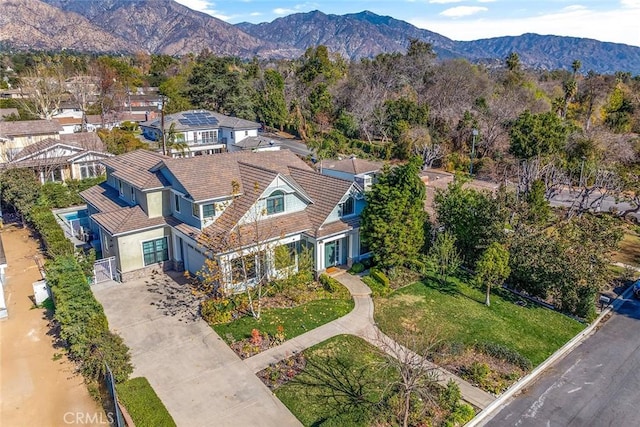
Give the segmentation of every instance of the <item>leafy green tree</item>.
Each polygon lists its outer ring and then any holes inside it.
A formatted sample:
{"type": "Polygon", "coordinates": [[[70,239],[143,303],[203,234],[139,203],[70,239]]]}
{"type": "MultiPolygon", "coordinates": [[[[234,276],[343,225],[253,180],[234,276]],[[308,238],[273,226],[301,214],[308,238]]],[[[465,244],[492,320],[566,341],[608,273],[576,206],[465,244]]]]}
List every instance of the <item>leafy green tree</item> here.
{"type": "Polygon", "coordinates": [[[258,100],[256,103],[258,119],[268,126],[276,127],[282,130],[287,121],[288,114],[284,91],[284,78],[277,70],[270,69],[265,70],[261,84],[258,90],[258,100]]]}
{"type": "Polygon", "coordinates": [[[509,259],[509,252],[503,245],[497,242],[493,242],[489,246],[481,255],[476,264],[476,277],[478,281],[486,286],[486,295],[485,304],[490,307],[490,300],[491,286],[500,286],[510,274],[509,259]]]}
{"type": "Polygon", "coordinates": [[[0,174],[0,202],[7,204],[13,207],[14,211],[20,214],[23,224],[26,217],[37,202],[40,192],[40,185],[34,173],[31,169],[7,169],[0,174]]]}
{"type": "Polygon", "coordinates": [[[465,263],[470,266],[474,265],[479,253],[489,246],[494,241],[502,242],[505,236],[504,229],[508,214],[500,200],[488,194],[471,189],[463,188],[464,180],[458,177],[444,190],[436,190],[434,204],[438,223],[442,225],[446,231],[450,232],[456,238],[456,244],[465,263]]]}
{"type": "Polygon", "coordinates": [[[428,253],[428,257],[435,266],[442,286],[445,286],[448,278],[456,273],[461,263],[461,259],[455,244],[457,239],[451,233],[444,231],[446,232],[438,233],[434,242],[428,253]]]}
{"type": "Polygon", "coordinates": [[[414,157],[407,164],[390,169],[386,168],[381,175],[378,181],[366,195],[367,204],[363,211],[361,229],[363,238],[373,252],[374,261],[387,272],[416,260],[424,244],[424,229],[428,216],[424,210],[425,193],[425,187],[418,174],[421,169],[422,163],[420,158],[414,157]]]}
{"type": "Polygon", "coordinates": [[[511,141],[509,152],[519,159],[528,159],[539,156],[551,155],[560,152],[565,146],[570,130],[570,126],[562,121],[558,116],[551,112],[537,114],[533,114],[527,109],[517,118],[511,127],[509,133],[511,141]]]}
{"type": "Polygon", "coordinates": [[[551,210],[550,205],[545,196],[545,184],[540,180],[536,180],[532,183],[530,191],[526,194],[526,208],[525,219],[527,223],[534,224],[543,224],[547,222],[551,214],[551,210]]]}
{"type": "Polygon", "coordinates": [[[116,154],[123,154],[141,148],[146,148],[147,144],[143,143],[140,139],[136,137],[134,133],[130,131],[126,131],[118,128],[114,128],[110,130],[102,128],[98,130],[97,134],[106,146],[109,153],[116,154]]]}

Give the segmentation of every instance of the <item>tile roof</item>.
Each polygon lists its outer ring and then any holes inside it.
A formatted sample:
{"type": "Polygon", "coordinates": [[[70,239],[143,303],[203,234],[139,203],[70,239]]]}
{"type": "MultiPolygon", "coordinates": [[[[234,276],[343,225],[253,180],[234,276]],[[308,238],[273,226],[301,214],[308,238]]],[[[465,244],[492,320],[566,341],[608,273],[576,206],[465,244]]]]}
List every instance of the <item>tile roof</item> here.
{"type": "Polygon", "coordinates": [[[96,208],[99,212],[109,212],[118,210],[129,206],[129,204],[120,198],[117,190],[110,186],[105,182],[83,191],[79,195],[89,204],[96,208]]]}
{"type": "Polygon", "coordinates": [[[263,148],[274,147],[281,147],[281,142],[272,138],[264,137],[266,136],[252,136],[246,137],[240,141],[233,144],[235,146],[239,147],[243,149],[263,148]]]}
{"type": "Polygon", "coordinates": [[[327,160],[323,161],[322,166],[323,169],[330,169],[357,175],[362,173],[375,172],[381,170],[385,163],[361,159],[354,157],[349,158],[340,160],[327,160]]]}
{"type": "Polygon", "coordinates": [[[142,190],[152,189],[166,186],[168,184],[159,173],[150,171],[152,168],[162,161],[166,161],[168,158],[162,154],[142,149],[141,149],[110,158],[101,162],[112,170],[111,176],[115,177],[131,184],[135,187],[142,190]]]}
{"type": "Polygon", "coordinates": [[[353,185],[353,182],[329,176],[323,175],[313,171],[291,167],[290,169],[292,178],[305,190],[315,202],[307,207],[308,214],[314,228],[318,229],[322,226],[331,212],[353,185]]]}
{"type": "Polygon", "coordinates": [[[73,134],[64,134],[60,135],[60,139],[46,138],[33,144],[27,146],[16,155],[16,160],[22,159],[30,156],[34,154],[61,144],[77,148],[83,150],[102,152],[106,151],[104,144],[96,133],[75,133],[73,134]]]}
{"type": "Polygon", "coordinates": [[[59,123],[52,120],[28,120],[26,121],[0,121],[0,135],[8,137],[19,136],[39,135],[46,134],[57,134],[63,130],[59,123]]]}
{"type": "Polygon", "coordinates": [[[138,230],[157,227],[167,225],[166,219],[163,217],[149,218],[139,205],[130,207],[126,207],[111,211],[98,213],[91,215],[92,219],[112,235],[118,235],[138,230]]]}
{"type": "MultiPolygon", "coordinates": [[[[240,130],[257,129],[261,127],[260,123],[234,117],[206,110],[190,110],[173,114],[165,115],[165,129],[169,128],[171,124],[175,124],[174,128],[177,130],[202,129],[215,129],[222,127],[231,128],[235,130],[240,130]],[[210,117],[214,118],[217,124],[190,125],[181,123],[180,120],[186,119],[186,114],[192,114],[195,113],[202,113],[210,117]]],[[[160,117],[141,123],[142,126],[158,129],[161,129],[161,121],[160,117]]]]}
{"type": "Polygon", "coordinates": [[[351,230],[360,226],[360,216],[355,216],[350,218],[342,219],[326,224],[319,228],[315,230],[314,237],[318,238],[325,237],[338,233],[346,231],[351,230]]]}
{"type": "Polygon", "coordinates": [[[238,164],[243,163],[261,167],[270,171],[284,175],[289,175],[289,166],[313,171],[308,165],[289,150],[259,152],[244,151],[186,158],[164,159],[163,163],[167,169],[182,185],[195,202],[217,198],[232,196],[232,182],[238,182],[240,186],[240,193],[245,191],[244,184],[238,164]]]}

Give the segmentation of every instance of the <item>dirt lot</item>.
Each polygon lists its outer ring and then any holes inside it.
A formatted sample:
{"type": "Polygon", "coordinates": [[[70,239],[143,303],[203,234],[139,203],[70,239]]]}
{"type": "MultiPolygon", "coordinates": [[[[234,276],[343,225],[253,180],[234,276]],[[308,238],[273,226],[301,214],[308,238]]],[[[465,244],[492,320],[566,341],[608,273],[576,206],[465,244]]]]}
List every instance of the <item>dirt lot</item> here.
{"type": "Polygon", "coordinates": [[[28,235],[30,231],[6,225],[1,231],[8,264],[6,277],[5,294],[9,317],[0,322],[0,427],[23,426],[108,425],[108,420],[103,410],[89,395],[81,376],[75,373],[73,364],[65,357],[59,357],[60,350],[54,350],[44,309],[34,308],[31,298],[33,282],[41,279],[40,271],[34,259],[34,254],[41,258],[36,241],[28,235]]]}

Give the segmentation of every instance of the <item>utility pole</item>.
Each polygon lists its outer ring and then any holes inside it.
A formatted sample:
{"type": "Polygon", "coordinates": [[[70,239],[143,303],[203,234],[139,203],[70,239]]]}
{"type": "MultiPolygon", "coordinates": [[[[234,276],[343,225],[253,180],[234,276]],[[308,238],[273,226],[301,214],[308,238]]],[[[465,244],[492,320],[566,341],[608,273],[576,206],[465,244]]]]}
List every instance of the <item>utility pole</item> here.
{"type": "Polygon", "coordinates": [[[470,157],[470,175],[473,175],[473,163],[475,155],[475,147],[476,137],[478,134],[478,130],[473,128],[472,133],[473,136],[472,141],[472,149],[470,157]]]}
{"type": "Polygon", "coordinates": [[[165,109],[166,97],[163,95],[161,99],[161,132],[162,142],[161,140],[162,148],[162,154],[167,156],[166,147],[165,124],[165,109]]]}

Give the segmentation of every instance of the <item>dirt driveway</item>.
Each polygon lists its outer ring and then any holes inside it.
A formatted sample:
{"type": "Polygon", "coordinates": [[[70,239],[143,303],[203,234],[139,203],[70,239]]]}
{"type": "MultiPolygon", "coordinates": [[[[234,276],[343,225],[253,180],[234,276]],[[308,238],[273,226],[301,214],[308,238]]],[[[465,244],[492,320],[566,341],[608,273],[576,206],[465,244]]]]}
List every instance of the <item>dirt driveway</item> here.
{"type": "Polygon", "coordinates": [[[53,348],[51,336],[47,335],[49,329],[44,310],[34,308],[30,298],[33,294],[31,283],[41,279],[40,271],[34,260],[36,254],[42,259],[36,241],[29,236],[29,230],[6,226],[1,231],[8,265],[6,276],[5,295],[9,317],[0,322],[0,426],[7,427],[19,426],[108,425],[108,421],[103,410],[89,395],[82,377],[74,372],[74,365],[64,357],[55,356],[61,352],[53,348]]]}

